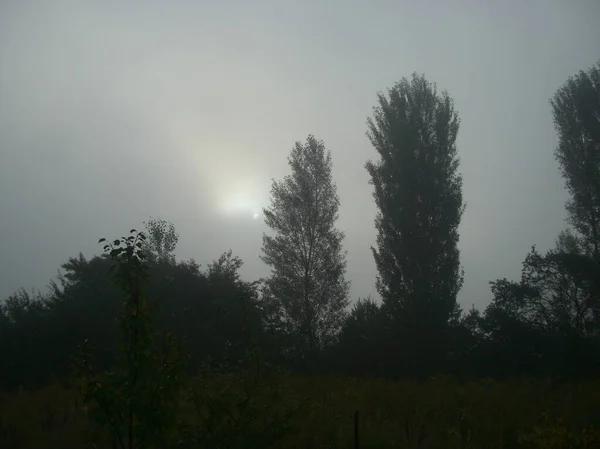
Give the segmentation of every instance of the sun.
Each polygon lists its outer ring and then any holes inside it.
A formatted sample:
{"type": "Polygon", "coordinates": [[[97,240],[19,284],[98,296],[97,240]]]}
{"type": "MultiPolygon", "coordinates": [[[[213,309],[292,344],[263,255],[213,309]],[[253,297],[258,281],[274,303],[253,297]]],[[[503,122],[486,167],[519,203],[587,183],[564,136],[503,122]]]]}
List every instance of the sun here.
{"type": "Polygon", "coordinates": [[[239,217],[244,215],[257,221],[261,216],[262,207],[257,195],[248,190],[241,190],[224,196],[223,196],[219,202],[219,209],[226,215],[239,217]]]}

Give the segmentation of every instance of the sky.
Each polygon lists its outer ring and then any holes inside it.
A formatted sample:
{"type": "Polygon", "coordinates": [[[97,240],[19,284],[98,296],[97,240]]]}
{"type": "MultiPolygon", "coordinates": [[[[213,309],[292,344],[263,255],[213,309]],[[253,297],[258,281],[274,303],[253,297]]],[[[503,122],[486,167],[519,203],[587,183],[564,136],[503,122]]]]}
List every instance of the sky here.
{"type": "Polygon", "coordinates": [[[542,252],[552,247],[565,222],[564,202],[568,198],[553,154],[558,142],[548,101],[568,77],[600,60],[600,3],[594,0],[453,0],[363,0],[176,1],[0,0],[0,299],[21,288],[44,290],[64,262],[81,252],[87,257],[100,253],[99,237],[118,238],[153,215],[174,223],[181,237],[176,252],[178,260],[193,258],[204,267],[229,248],[245,262],[242,273],[247,281],[268,275],[269,269],[259,259],[263,232],[269,232],[259,213],[268,204],[271,182],[288,174],[287,156],[295,143],[314,133],[331,150],[341,206],[337,226],[345,232],[351,300],[375,294],[376,269],[370,248],[375,242],[375,208],[365,162],[378,156],[366,137],[367,121],[380,93],[417,71],[451,95],[462,122],[457,143],[467,208],[460,227],[460,251],[466,279],[458,299],[465,308],[486,306],[492,299],[488,281],[500,278],[518,279],[523,259],[534,243],[542,252]]]}

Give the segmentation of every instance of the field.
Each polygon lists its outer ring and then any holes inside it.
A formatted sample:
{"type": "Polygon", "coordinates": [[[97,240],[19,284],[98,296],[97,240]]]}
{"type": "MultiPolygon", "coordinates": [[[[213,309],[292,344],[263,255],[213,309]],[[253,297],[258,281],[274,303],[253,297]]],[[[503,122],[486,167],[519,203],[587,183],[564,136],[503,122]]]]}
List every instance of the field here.
{"type": "MultiPolygon", "coordinates": [[[[559,384],[548,381],[526,381],[503,383],[481,381],[462,385],[449,379],[439,378],[420,384],[415,382],[317,377],[281,377],[264,381],[254,389],[246,390],[240,378],[196,379],[192,389],[196,394],[183,399],[178,413],[183,423],[172,434],[172,445],[181,440],[179,447],[284,448],[354,448],[358,437],[359,448],[445,448],[509,449],[528,448],[600,448],[600,381],[572,384],[559,384]],[[358,421],[358,434],[354,435],[356,417],[358,421]]],[[[90,439],[95,439],[97,448],[112,448],[104,431],[97,427],[77,404],[76,395],[63,387],[50,386],[38,391],[20,391],[0,396],[0,448],[29,448],[66,449],[83,448],[90,439]]]]}

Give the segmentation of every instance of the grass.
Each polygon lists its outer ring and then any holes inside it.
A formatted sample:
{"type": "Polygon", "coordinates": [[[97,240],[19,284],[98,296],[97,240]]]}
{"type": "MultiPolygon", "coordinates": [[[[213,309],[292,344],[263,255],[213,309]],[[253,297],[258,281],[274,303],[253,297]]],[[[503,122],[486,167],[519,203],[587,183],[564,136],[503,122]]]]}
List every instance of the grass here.
{"type": "MultiPolygon", "coordinates": [[[[559,384],[548,381],[527,381],[504,383],[485,381],[461,384],[445,378],[432,379],[424,383],[327,377],[280,377],[267,380],[247,395],[240,378],[228,376],[211,379],[194,379],[191,391],[195,392],[195,402],[189,394],[181,404],[182,427],[172,433],[172,444],[181,441],[180,447],[213,447],[347,448],[354,447],[354,411],[359,410],[359,428],[360,448],[420,448],[535,449],[600,448],[600,381],[571,384],[559,384]]],[[[111,447],[106,437],[85,415],[72,391],[53,385],[37,391],[20,391],[0,396],[0,448],[83,448],[90,439],[95,439],[98,448],[111,447]]]]}

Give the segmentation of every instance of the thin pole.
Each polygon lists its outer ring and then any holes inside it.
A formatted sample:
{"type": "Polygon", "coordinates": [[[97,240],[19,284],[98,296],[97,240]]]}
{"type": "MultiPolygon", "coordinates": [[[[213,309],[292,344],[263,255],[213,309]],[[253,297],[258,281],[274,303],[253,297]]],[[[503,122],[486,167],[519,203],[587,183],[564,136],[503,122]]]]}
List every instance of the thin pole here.
{"type": "Polygon", "coordinates": [[[359,449],[359,412],[357,408],[354,413],[354,449],[359,449]]]}

